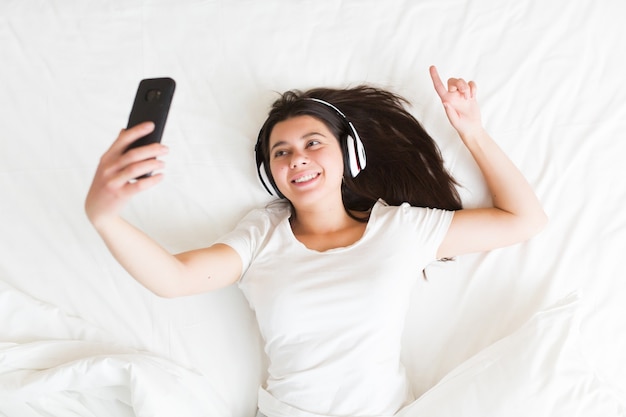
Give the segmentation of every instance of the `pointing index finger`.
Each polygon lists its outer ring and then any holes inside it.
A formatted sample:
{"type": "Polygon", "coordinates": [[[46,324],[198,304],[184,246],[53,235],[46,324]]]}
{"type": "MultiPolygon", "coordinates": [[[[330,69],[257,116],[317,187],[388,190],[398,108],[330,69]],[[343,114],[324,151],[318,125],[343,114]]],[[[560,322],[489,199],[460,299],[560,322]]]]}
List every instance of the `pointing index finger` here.
{"type": "Polygon", "coordinates": [[[430,73],[433,83],[435,89],[440,98],[443,98],[444,96],[447,92],[447,90],[441,79],[435,66],[433,64],[429,69],[430,73]]]}

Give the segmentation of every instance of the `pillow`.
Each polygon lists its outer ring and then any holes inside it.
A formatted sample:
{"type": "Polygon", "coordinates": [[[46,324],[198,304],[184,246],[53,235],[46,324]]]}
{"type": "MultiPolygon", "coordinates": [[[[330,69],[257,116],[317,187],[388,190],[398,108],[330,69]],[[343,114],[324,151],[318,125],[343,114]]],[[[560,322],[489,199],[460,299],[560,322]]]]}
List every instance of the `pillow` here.
{"type": "Polygon", "coordinates": [[[626,407],[610,389],[600,381],[585,361],[580,348],[579,325],[576,314],[579,301],[578,295],[574,293],[564,298],[551,307],[537,313],[517,331],[486,348],[454,369],[435,386],[398,413],[396,417],[493,416],[548,416],[553,417],[564,416],[626,416],[626,407]]]}

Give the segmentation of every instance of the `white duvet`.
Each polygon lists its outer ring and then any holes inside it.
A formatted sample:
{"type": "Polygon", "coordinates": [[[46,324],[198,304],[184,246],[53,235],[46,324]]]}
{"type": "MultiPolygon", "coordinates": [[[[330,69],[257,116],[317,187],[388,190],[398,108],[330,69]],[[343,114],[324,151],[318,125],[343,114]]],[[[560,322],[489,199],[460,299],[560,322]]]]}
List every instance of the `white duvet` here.
{"type": "MultiPolygon", "coordinates": [[[[133,201],[124,215],[170,250],[179,251],[207,245],[229,230],[246,212],[269,201],[254,170],[253,148],[258,129],[278,91],[316,86],[342,86],[370,83],[400,92],[412,102],[411,110],[438,141],[448,166],[459,182],[466,207],[490,203],[476,166],[450,128],[428,77],[428,66],[436,63],[443,77],[460,76],[477,81],[484,125],[530,180],[551,219],[545,232],[527,243],[430,267],[427,281],[417,280],[403,343],[403,357],[417,400],[397,416],[626,416],[626,268],[622,251],[626,246],[626,140],[626,89],[622,88],[626,38],[620,1],[394,0],[295,1],[281,0],[141,0],[84,2],[77,0],[4,0],[0,4],[0,370],[0,416],[254,416],[266,364],[254,317],[237,287],[183,299],[163,300],[143,289],[116,264],[86,219],[81,206],[99,158],[125,124],[139,79],[167,75],[177,79],[177,89],[164,137],[171,150],[165,182],[133,201]]],[[[276,415],[303,416],[298,410],[276,410],[276,415]]]]}

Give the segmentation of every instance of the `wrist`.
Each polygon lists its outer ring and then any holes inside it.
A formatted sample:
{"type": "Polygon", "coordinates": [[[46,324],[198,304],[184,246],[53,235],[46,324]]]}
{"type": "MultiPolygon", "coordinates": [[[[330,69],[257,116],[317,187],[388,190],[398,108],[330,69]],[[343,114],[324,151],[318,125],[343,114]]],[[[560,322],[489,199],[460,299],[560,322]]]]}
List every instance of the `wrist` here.
{"type": "Polygon", "coordinates": [[[117,221],[121,220],[120,216],[115,215],[111,216],[102,216],[104,215],[97,216],[91,215],[87,214],[88,219],[97,232],[101,234],[105,231],[110,229],[114,226],[117,221]]]}
{"type": "Polygon", "coordinates": [[[462,140],[467,146],[471,146],[472,144],[479,143],[485,140],[490,138],[490,137],[486,130],[481,126],[474,129],[463,131],[464,132],[458,131],[459,135],[462,140]]]}

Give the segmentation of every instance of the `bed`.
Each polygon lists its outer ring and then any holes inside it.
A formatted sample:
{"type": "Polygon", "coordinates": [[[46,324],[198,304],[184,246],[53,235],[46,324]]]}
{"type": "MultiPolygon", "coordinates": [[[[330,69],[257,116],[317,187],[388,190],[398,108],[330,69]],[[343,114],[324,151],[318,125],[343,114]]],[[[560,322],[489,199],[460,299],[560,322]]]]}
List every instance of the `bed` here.
{"type": "Polygon", "coordinates": [[[551,220],[543,233],[525,243],[428,267],[428,281],[417,278],[403,342],[403,357],[416,401],[398,414],[402,416],[626,416],[626,271],[623,252],[626,245],[626,140],[626,92],[623,75],[626,29],[619,0],[479,0],[345,0],[341,1],[233,0],[98,0],[0,1],[0,303],[0,416],[197,416],[252,417],[256,414],[257,390],[265,375],[266,360],[253,314],[236,286],[192,297],[163,300],[138,285],[114,260],[84,215],[83,202],[99,158],[125,125],[139,79],[160,76],[174,77],[177,88],[163,139],[170,147],[165,181],[132,201],[124,215],[172,252],[207,246],[235,225],[245,213],[270,201],[256,175],[253,149],[259,127],[278,92],[320,86],[346,87],[366,83],[396,91],[411,101],[411,111],[437,140],[450,171],[458,179],[466,208],[490,203],[479,171],[447,121],[427,72],[434,63],[444,78],[459,76],[477,81],[484,125],[531,182],[551,220]]]}

